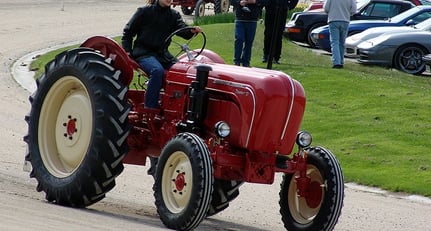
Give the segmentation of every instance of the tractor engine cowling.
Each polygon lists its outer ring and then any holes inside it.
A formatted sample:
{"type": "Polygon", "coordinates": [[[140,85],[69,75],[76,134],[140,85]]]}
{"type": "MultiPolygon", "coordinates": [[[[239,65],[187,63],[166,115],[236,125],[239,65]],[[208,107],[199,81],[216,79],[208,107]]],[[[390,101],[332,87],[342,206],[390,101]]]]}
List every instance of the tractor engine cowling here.
{"type": "MultiPolygon", "coordinates": [[[[278,71],[254,68],[247,68],[223,64],[210,64],[211,70],[209,74],[207,87],[208,95],[207,112],[204,123],[206,130],[212,130],[215,124],[220,121],[226,121],[231,127],[231,135],[225,139],[232,146],[262,153],[274,153],[289,154],[292,150],[305,108],[305,93],[300,83],[282,72],[278,71]]],[[[190,83],[195,80],[198,70],[182,63],[178,63],[171,68],[166,80],[171,85],[185,79],[190,83]]]]}

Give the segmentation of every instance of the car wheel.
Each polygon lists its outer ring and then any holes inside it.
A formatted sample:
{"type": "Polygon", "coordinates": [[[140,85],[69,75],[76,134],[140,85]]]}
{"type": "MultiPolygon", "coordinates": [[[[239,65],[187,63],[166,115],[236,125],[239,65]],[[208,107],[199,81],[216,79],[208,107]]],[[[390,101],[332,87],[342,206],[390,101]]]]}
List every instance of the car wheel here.
{"type": "Polygon", "coordinates": [[[424,61],[423,63],[422,56],[429,52],[425,52],[424,49],[416,45],[408,45],[400,48],[399,48],[395,54],[394,60],[394,64],[396,68],[402,71],[410,74],[419,75],[423,73],[426,69],[426,66],[424,61]]]}

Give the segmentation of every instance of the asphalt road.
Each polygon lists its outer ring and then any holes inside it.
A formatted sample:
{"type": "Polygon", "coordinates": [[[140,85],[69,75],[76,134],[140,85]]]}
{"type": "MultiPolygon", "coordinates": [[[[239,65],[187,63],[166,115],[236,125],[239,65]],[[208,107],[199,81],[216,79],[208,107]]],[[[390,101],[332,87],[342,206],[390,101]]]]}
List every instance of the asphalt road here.
{"type": "MultiPolygon", "coordinates": [[[[156,213],[152,191],[152,178],[146,175],[146,167],[126,166],[125,170],[117,180],[117,186],[100,202],[85,209],[75,209],[53,205],[46,202],[42,193],[36,192],[36,183],[22,168],[26,147],[22,139],[27,134],[27,126],[23,119],[30,109],[28,98],[30,93],[12,78],[11,69],[15,61],[31,52],[59,45],[82,41],[93,35],[119,35],[130,16],[143,2],[135,0],[124,1],[118,0],[59,1],[55,0],[3,0],[0,4],[1,25],[0,30],[0,118],[2,129],[0,136],[0,230],[159,230],[165,230],[156,213]]],[[[431,230],[431,203],[429,199],[415,196],[389,193],[376,189],[365,188],[347,183],[343,212],[335,230],[379,230],[431,230]]],[[[278,211],[278,194],[280,177],[278,174],[274,185],[244,184],[240,190],[240,195],[227,210],[204,221],[196,230],[284,230],[278,211]]],[[[25,68],[25,64],[18,63],[15,67],[25,68]]]]}

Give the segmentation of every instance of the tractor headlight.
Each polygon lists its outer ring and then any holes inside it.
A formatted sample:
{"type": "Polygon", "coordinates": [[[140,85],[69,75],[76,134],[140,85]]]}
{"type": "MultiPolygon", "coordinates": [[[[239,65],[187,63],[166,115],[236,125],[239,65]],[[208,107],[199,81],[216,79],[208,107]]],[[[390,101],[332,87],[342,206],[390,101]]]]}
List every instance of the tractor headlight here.
{"type": "Polygon", "coordinates": [[[219,137],[224,138],[230,135],[230,127],[227,122],[222,121],[220,121],[215,124],[215,132],[219,137]]]}
{"type": "Polygon", "coordinates": [[[310,146],[312,141],[312,137],[311,134],[305,131],[300,131],[297,135],[296,141],[297,145],[303,148],[310,146]]]}

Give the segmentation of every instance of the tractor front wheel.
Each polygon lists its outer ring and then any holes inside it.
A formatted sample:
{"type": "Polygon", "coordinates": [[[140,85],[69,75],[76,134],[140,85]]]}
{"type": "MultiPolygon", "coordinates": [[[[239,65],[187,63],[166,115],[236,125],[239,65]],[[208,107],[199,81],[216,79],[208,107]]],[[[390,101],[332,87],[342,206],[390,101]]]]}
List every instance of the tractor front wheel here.
{"type": "Polygon", "coordinates": [[[306,174],[310,181],[307,186],[305,196],[299,196],[297,190],[297,179],[300,174],[294,174],[284,175],[281,185],[280,198],[280,211],[285,228],[289,230],[332,230],[336,224],[340,215],[343,204],[344,194],[344,182],[341,168],[335,157],[330,151],[320,147],[316,147],[307,149],[307,167],[306,174]]]}
{"type": "Polygon", "coordinates": [[[197,135],[189,133],[180,133],[168,142],[163,149],[158,161],[154,186],[154,194],[156,207],[161,220],[167,228],[178,230],[191,230],[198,226],[206,216],[211,203],[214,182],[212,162],[209,151],[206,145],[197,135]]]}
{"type": "Polygon", "coordinates": [[[28,135],[23,138],[28,146],[26,160],[31,162],[32,168],[30,175],[38,180],[37,191],[44,191],[48,201],[62,205],[80,207],[88,206],[104,198],[105,194],[115,186],[115,179],[123,170],[122,160],[127,152],[127,137],[129,130],[127,117],[130,107],[125,98],[128,88],[119,81],[120,72],[115,70],[105,59],[101,54],[86,48],[80,48],[63,52],[45,66],[45,73],[37,82],[38,88],[30,98],[31,106],[30,114],[25,118],[28,124],[28,135]]]}

